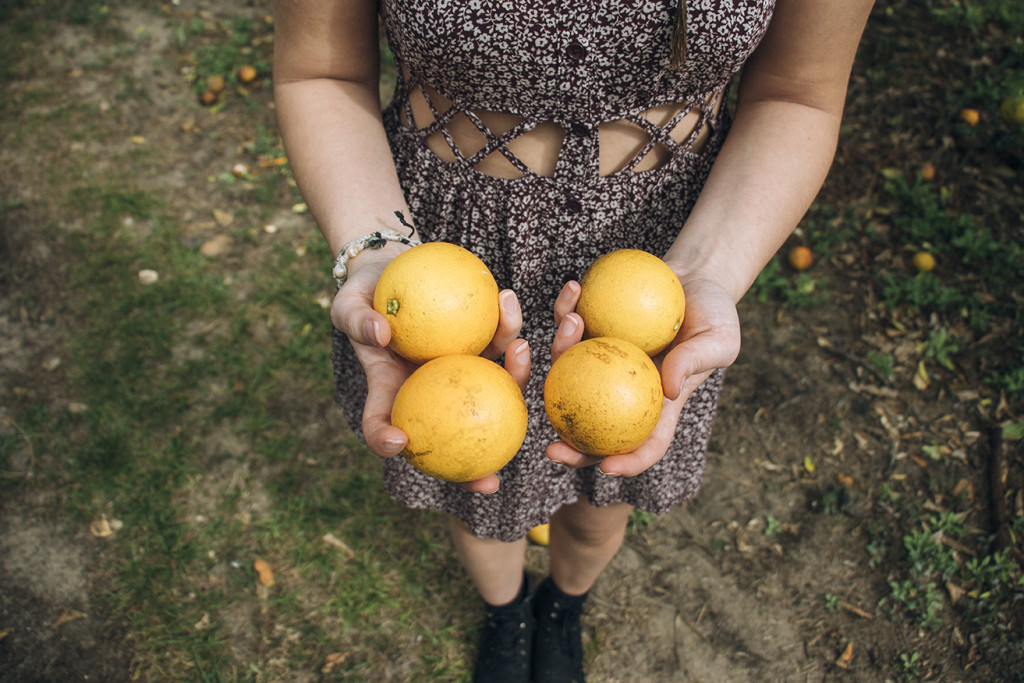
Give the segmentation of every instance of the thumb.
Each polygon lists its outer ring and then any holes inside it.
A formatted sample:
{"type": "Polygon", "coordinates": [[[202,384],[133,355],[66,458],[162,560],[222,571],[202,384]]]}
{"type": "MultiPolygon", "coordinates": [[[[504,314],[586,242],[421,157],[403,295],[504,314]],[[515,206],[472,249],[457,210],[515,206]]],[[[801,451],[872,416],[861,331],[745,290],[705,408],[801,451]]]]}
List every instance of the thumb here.
{"type": "Polygon", "coordinates": [[[739,328],[714,328],[700,333],[673,347],[663,360],[661,370],[664,395],[672,401],[682,395],[684,384],[688,378],[700,375],[706,376],[716,369],[727,367],[736,361],[739,351],[739,328]]]}
{"type": "Polygon", "coordinates": [[[335,327],[355,343],[370,346],[384,348],[390,341],[391,334],[390,325],[385,317],[373,309],[363,297],[346,297],[341,290],[336,296],[332,306],[331,314],[332,322],[335,327]]]}

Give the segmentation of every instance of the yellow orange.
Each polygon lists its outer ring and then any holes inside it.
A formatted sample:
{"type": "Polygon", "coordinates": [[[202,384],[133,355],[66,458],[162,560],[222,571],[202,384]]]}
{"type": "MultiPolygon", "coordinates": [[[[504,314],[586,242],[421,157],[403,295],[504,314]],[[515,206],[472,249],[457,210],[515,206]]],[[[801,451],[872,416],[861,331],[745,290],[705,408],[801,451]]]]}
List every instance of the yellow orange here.
{"type": "Polygon", "coordinates": [[[416,369],[398,390],[392,411],[392,424],[407,434],[408,442],[402,454],[410,464],[431,477],[456,482],[472,481],[498,471],[514,457],[524,441],[527,427],[527,408],[520,389],[509,373],[496,363],[480,356],[450,355],[435,359],[416,369]]]}
{"type": "Polygon", "coordinates": [[[544,399],[547,416],[560,438],[574,448],[586,454],[604,456],[630,452],[644,442],[654,430],[661,413],[663,396],[660,374],[650,357],[636,345],[620,339],[600,337],[581,341],[568,349],[554,362],[545,380],[544,399]]]}
{"type": "Polygon", "coordinates": [[[1000,109],[1001,116],[1004,122],[1009,125],[1024,125],[1024,94],[1018,93],[1017,95],[1005,98],[1001,104],[1000,109]]]}
{"type": "Polygon", "coordinates": [[[936,263],[935,257],[931,253],[922,251],[915,254],[912,260],[914,266],[920,271],[926,272],[930,271],[935,267],[936,263]]]}
{"type": "Polygon", "coordinates": [[[530,528],[527,535],[529,540],[538,545],[543,546],[548,546],[550,539],[550,525],[547,523],[530,528]]]}
{"type": "Polygon", "coordinates": [[[246,64],[239,68],[238,75],[239,80],[243,83],[248,83],[256,79],[258,75],[257,69],[251,65],[246,64]]]}
{"type": "Polygon", "coordinates": [[[793,247],[788,254],[788,260],[791,266],[796,270],[801,271],[810,267],[813,263],[814,258],[813,253],[808,247],[802,245],[793,247]]]}
{"type": "Polygon", "coordinates": [[[980,120],[980,114],[977,109],[969,108],[965,108],[960,113],[960,118],[971,126],[976,126],[980,120]]]}
{"type": "Polygon", "coordinates": [[[583,318],[586,337],[613,337],[631,342],[653,357],[671,343],[682,324],[685,308],[684,292],[677,276],[663,260],[647,252],[634,249],[623,249],[608,253],[594,261],[580,279],[581,294],[575,310],[583,318]]]}
{"type": "Polygon", "coordinates": [[[486,265],[470,251],[460,246],[442,242],[433,242],[414,247],[402,253],[390,262],[383,272],[376,287],[373,302],[374,309],[386,317],[391,329],[390,347],[398,354],[418,364],[445,355],[462,354],[477,355],[488,346],[497,328],[499,316],[498,286],[486,265]]]}

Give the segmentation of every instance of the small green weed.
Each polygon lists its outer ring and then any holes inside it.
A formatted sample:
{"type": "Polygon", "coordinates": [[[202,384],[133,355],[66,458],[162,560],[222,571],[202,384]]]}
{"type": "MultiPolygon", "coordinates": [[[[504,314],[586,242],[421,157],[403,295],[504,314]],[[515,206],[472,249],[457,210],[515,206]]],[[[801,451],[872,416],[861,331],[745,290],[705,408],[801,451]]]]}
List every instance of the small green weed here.
{"type": "Polygon", "coordinates": [[[655,518],[654,514],[638,509],[634,509],[631,513],[627,525],[627,534],[634,534],[643,531],[655,518]]]}
{"type": "Polygon", "coordinates": [[[915,651],[911,653],[900,653],[898,657],[893,663],[893,670],[900,675],[904,681],[912,681],[920,679],[923,674],[921,667],[921,658],[920,653],[915,651]]]}
{"type": "Polygon", "coordinates": [[[781,533],[783,530],[783,526],[781,522],[772,515],[766,515],[766,527],[763,533],[766,536],[772,536],[781,533]]]}

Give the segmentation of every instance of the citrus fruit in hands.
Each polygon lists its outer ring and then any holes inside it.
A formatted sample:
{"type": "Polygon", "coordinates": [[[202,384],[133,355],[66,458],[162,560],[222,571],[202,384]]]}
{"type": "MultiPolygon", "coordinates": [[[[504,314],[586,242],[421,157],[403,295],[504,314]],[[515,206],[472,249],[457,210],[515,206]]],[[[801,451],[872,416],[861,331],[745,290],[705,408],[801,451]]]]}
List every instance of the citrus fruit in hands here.
{"type": "Polygon", "coordinates": [[[441,242],[433,242],[416,246],[400,254],[387,265],[377,284],[373,300],[374,309],[386,317],[391,329],[390,347],[398,354],[418,364],[441,356],[458,354],[477,355],[487,347],[496,332],[499,316],[498,287],[492,274],[485,264],[469,250],[457,245],[441,242]]]}
{"type": "Polygon", "coordinates": [[[400,387],[393,406],[391,422],[408,436],[408,443],[402,454],[410,464],[431,477],[456,482],[473,481],[498,471],[514,457],[524,441],[527,427],[527,408],[519,387],[508,372],[493,361],[474,355],[448,355],[431,360],[415,370],[400,387]]]}
{"type": "Polygon", "coordinates": [[[544,399],[547,415],[556,432],[563,441],[582,453],[600,456],[629,453],[643,443],[653,431],[659,419],[663,402],[662,384],[659,372],[652,360],[641,348],[627,341],[608,337],[586,339],[572,346],[554,361],[545,381],[544,399]]]}
{"type": "Polygon", "coordinates": [[[594,261],[580,279],[581,294],[575,310],[583,318],[586,337],[612,337],[631,342],[652,356],[662,351],[675,337],[682,323],[685,307],[684,292],[677,276],[663,260],[645,251],[633,249],[623,249],[608,253],[594,261]]]}

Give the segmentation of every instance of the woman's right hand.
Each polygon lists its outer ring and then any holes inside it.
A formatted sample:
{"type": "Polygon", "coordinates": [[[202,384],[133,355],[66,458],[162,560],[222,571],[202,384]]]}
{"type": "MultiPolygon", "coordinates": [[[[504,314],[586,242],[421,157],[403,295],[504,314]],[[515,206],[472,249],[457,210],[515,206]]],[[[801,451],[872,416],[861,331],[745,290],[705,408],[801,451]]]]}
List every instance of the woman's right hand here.
{"type": "MultiPolygon", "coordinates": [[[[382,251],[365,251],[349,263],[349,274],[345,285],[337,292],[331,310],[333,325],[348,337],[367,377],[368,391],[362,419],[362,429],[367,446],[380,457],[390,458],[402,452],[408,440],[404,432],[391,424],[391,413],[395,398],[400,387],[417,366],[392,351],[388,346],[391,335],[390,326],[385,317],[372,308],[373,296],[377,281],[387,264],[396,252],[389,248],[382,251]]],[[[522,323],[522,312],[516,295],[510,289],[499,292],[500,309],[499,324],[492,342],[482,355],[493,359],[505,353],[505,367],[523,390],[530,374],[530,356],[527,342],[518,337],[522,323]]],[[[462,484],[463,488],[473,492],[492,493],[498,489],[499,479],[493,474],[479,480],[462,484]]]]}

